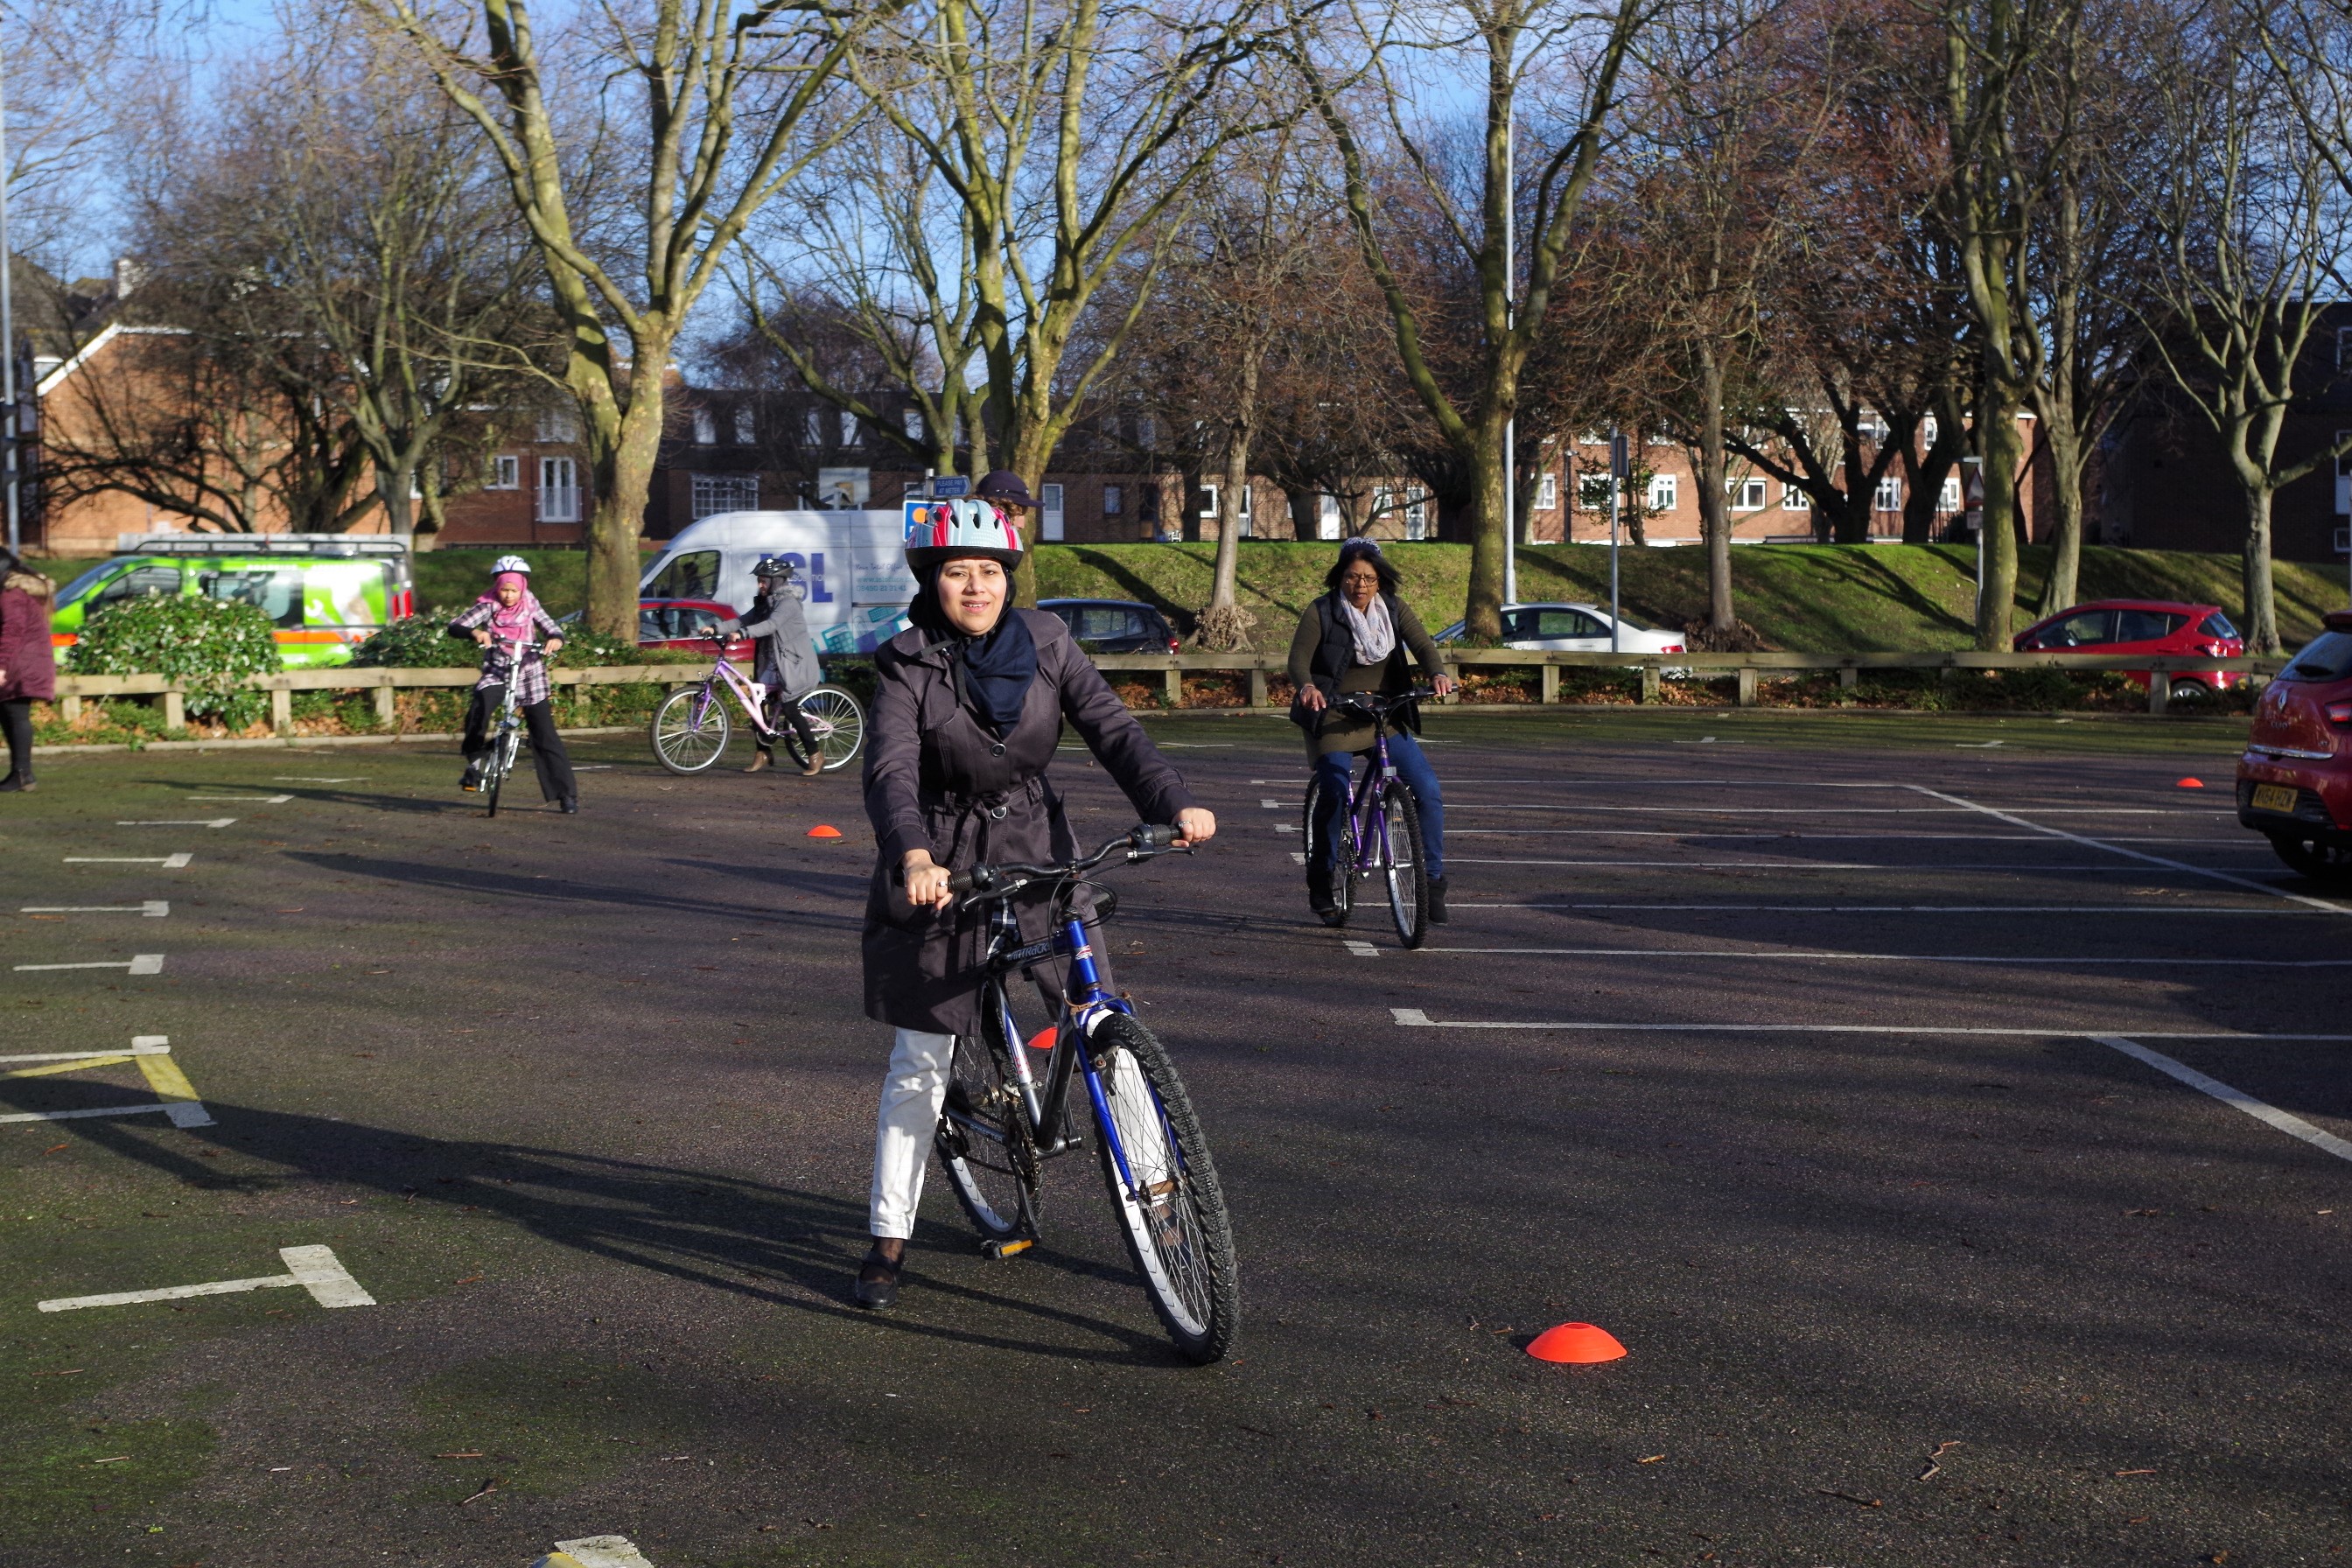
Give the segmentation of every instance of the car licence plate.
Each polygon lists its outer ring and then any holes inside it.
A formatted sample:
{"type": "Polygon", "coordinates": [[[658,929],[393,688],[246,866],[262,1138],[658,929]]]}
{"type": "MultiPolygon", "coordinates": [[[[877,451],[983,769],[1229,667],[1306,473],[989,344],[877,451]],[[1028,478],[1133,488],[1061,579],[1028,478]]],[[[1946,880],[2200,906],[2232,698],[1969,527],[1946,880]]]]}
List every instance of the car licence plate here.
{"type": "Polygon", "coordinates": [[[2264,784],[2256,786],[2252,792],[2252,804],[2255,809],[2293,814],[2298,803],[2298,794],[2294,788],[2288,786],[2264,784]]]}

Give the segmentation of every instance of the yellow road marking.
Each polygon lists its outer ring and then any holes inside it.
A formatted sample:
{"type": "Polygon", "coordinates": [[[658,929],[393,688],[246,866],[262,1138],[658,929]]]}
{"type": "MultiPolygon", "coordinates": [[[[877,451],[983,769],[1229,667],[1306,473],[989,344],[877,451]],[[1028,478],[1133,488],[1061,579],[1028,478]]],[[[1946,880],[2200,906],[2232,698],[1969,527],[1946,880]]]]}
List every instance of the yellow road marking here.
{"type": "MultiPolygon", "coordinates": [[[[123,1056],[112,1056],[74,1059],[32,1068],[14,1069],[0,1073],[0,1079],[14,1079],[79,1071],[92,1068],[123,1065],[134,1060],[163,1059],[123,1056]]],[[[196,1098],[191,1093],[188,1098],[196,1098]]]]}
{"type": "Polygon", "coordinates": [[[145,1055],[134,1058],[149,1084],[159,1098],[168,1100],[197,1101],[200,1097],[172,1057],[161,1055],[145,1055]]]}

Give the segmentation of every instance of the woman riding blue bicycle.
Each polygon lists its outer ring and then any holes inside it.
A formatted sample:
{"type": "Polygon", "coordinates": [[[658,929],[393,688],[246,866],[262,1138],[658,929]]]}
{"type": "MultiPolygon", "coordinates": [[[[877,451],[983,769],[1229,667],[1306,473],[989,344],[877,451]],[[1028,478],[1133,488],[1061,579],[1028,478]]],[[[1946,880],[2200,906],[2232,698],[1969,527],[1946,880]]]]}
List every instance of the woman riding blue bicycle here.
{"type": "MultiPolygon", "coordinates": [[[[1374,721],[1339,710],[1348,696],[1363,693],[1396,696],[1412,689],[1405,655],[1408,648],[1439,696],[1454,689],[1437,648],[1412,611],[1397,595],[1398,574],[1374,541],[1358,536],[1345,542],[1326,580],[1328,590],[1304,612],[1288,653],[1288,671],[1296,689],[1290,718],[1304,730],[1325,820],[1306,825],[1310,854],[1307,875],[1310,906],[1328,925],[1343,919],[1333,894],[1333,861],[1339,817],[1348,805],[1354,759],[1374,745],[1374,721]]],[[[1428,876],[1430,922],[1446,921],[1442,797],[1439,783],[1417,741],[1419,716],[1408,706],[1398,710],[1388,741],[1389,756],[1417,805],[1428,876]]]]}
{"type": "MultiPolygon", "coordinates": [[[[1207,842],[1216,826],[1076,645],[1059,617],[1011,607],[1011,573],[1023,549],[1018,515],[1034,504],[1019,477],[999,470],[983,479],[975,500],[940,501],[907,542],[907,558],[919,585],[908,610],[913,626],[878,648],[863,792],[878,846],[862,938],[866,1016],[896,1029],[880,1101],[870,1199],[872,1249],[859,1269],[854,1298],[863,1308],[890,1307],[946,1093],[957,1035],[978,1035],[988,932],[984,910],[955,902],[950,877],[988,862],[1069,860],[1078,849],[1059,795],[1044,777],[1066,723],[1075,730],[1146,823],[1176,825],[1181,845],[1207,842]]],[[[1045,936],[1051,898],[1045,889],[1016,907],[1024,939],[1045,936]]]]}

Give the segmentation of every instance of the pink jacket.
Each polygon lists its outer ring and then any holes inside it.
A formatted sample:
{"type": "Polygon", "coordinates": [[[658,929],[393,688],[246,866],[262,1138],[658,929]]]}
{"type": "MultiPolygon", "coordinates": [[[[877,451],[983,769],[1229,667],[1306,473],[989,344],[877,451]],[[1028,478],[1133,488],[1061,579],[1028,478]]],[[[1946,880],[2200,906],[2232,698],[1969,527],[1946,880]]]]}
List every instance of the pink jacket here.
{"type": "Polygon", "coordinates": [[[26,699],[49,700],[55,696],[55,665],[47,605],[10,579],[0,590],[0,701],[26,699]]]}

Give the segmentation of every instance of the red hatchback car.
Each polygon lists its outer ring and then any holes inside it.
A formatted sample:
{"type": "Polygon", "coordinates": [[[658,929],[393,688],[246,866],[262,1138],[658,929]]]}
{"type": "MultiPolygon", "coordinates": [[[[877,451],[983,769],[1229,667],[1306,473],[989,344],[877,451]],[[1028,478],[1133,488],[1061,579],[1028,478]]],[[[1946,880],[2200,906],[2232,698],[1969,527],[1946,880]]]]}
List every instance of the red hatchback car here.
{"type": "MultiPolygon", "coordinates": [[[[2015,650],[2235,658],[2243,654],[2242,637],[2220,606],[2155,601],[2107,600],[2078,605],[2026,628],[2013,638],[2015,650]]],[[[2190,701],[2243,681],[2244,676],[2225,670],[2173,676],[2171,689],[2173,700],[2190,701]]],[[[2129,672],[2128,677],[2137,685],[2147,685],[2147,672],[2129,672]]]]}
{"type": "Polygon", "coordinates": [[[2237,772],[2237,805],[2241,824],[2267,836],[2283,862],[2308,878],[2336,885],[2352,885],[2352,610],[2327,614],[2323,633],[2304,647],[2267,689],[2255,710],[2250,738],[2237,772]]]}
{"type": "MultiPolygon", "coordinates": [[[[703,634],[725,621],[738,618],[735,611],[721,603],[680,599],[642,599],[637,640],[641,647],[660,647],[708,653],[711,646],[703,634]]],[[[740,662],[749,662],[755,653],[751,640],[739,635],[728,639],[727,658],[740,662]]]]}

